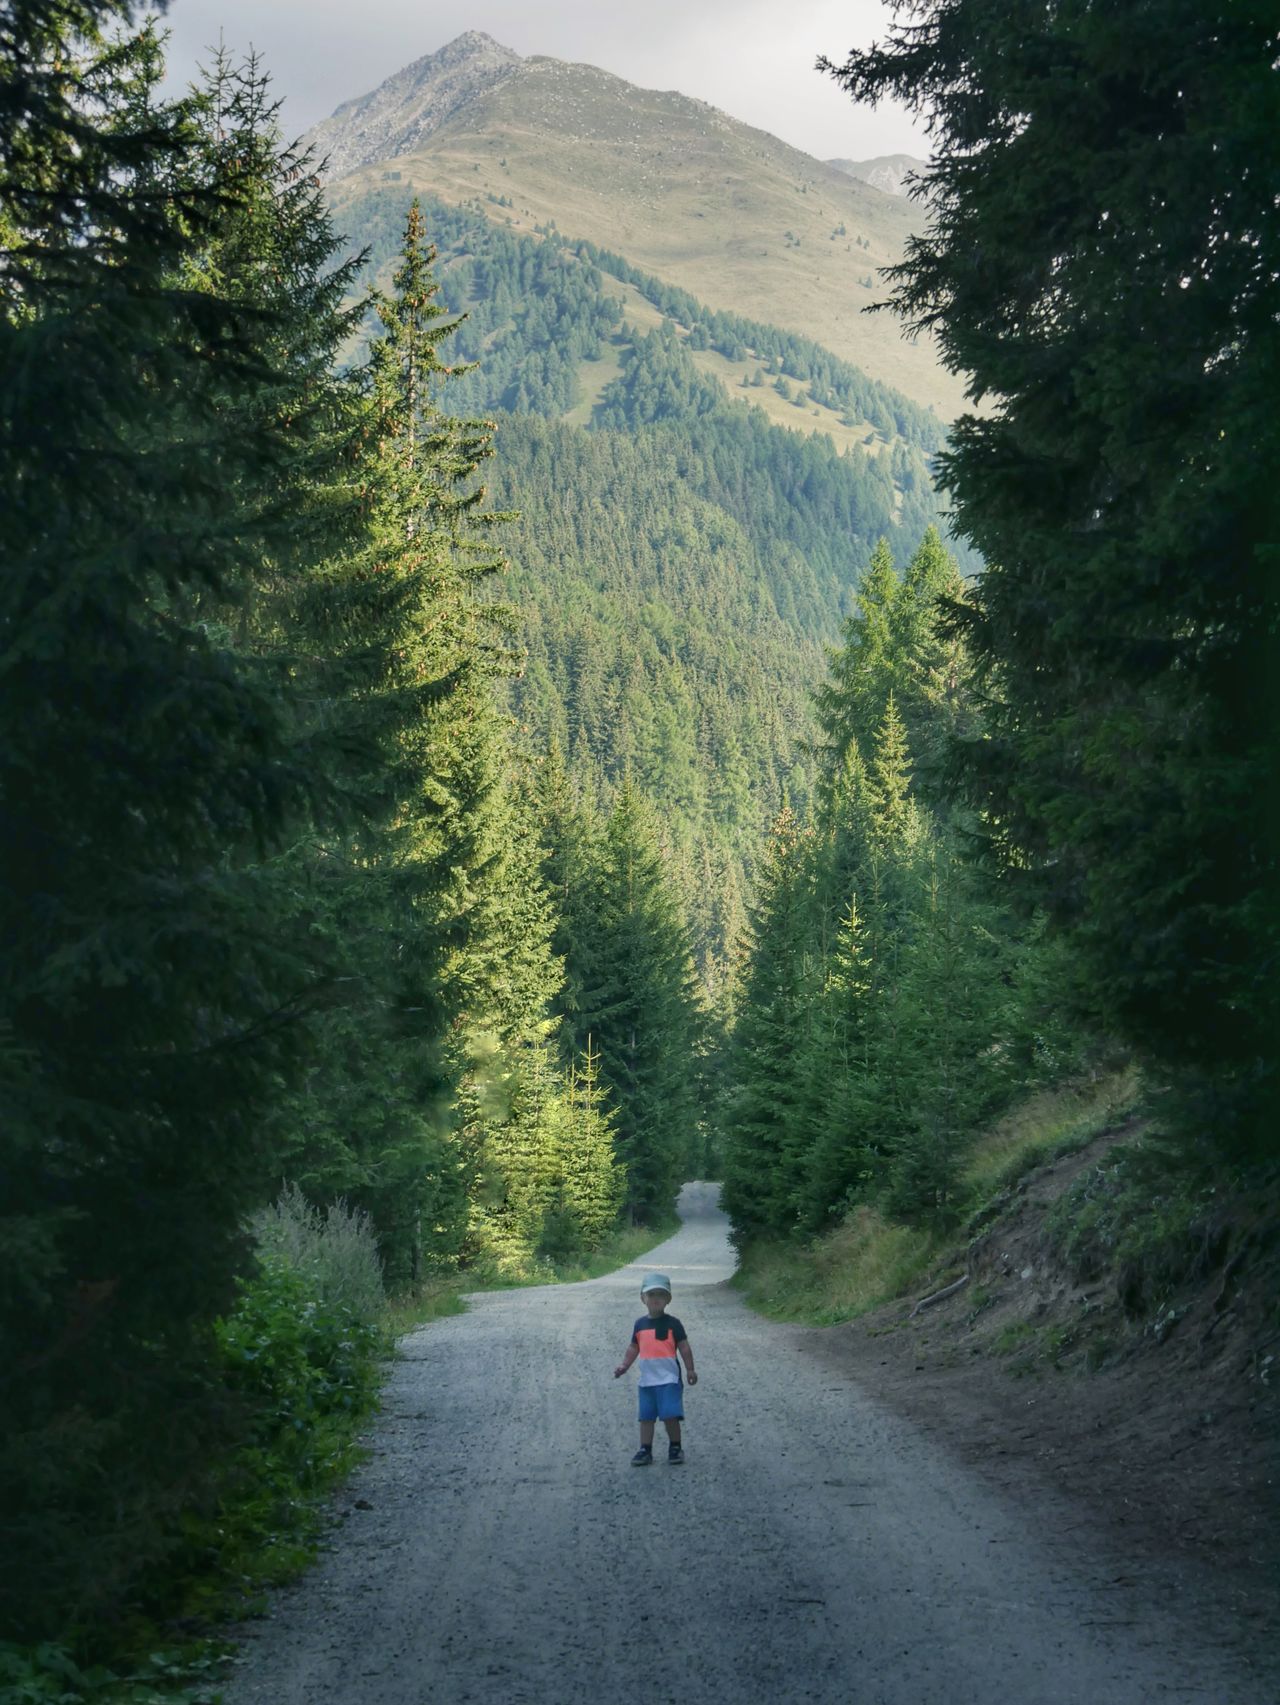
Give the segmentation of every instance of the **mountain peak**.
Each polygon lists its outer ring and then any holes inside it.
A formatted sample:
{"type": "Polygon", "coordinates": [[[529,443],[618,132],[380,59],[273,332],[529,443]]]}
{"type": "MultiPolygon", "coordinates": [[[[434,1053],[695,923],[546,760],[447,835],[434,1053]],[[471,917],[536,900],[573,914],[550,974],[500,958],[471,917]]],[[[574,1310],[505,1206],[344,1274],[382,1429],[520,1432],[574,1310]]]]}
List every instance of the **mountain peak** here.
{"type": "Polygon", "coordinates": [[[917,207],[680,92],[642,89],[601,68],[540,55],[519,56],[487,36],[471,31],[391,77],[370,95],[339,109],[310,139],[328,163],[330,205],[347,230],[361,229],[369,196],[403,211],[414,193],[471,210],[517,235],[554,227],[572,241],[589,241],[717,309],[738,313],[767,304],[770,322],[806,337],[951,419],[963,405],[963,383],[942,370],[930,339],[907,340],[885,315],[872,319],[859,311],[877,298],[879,270],[897,263],[922,219],[917,207]]]}
{"type": "Polygon", "coordinates": [[[486,32],[475,30],[468,30],[461,33],[438,52],[443,54],[476,51],[494,51],[501,55],[514,59],[520,58],[515,53],[486,32]]]}
{"type": "Polygon", "coordinates": [[[525,63],[520,56],[484,32],[470,30],[393,74],[376,89],[343,105],[310,132],[307,140],[328,163],[328,174],[335,177],[364,164],[406,153],[446,124],[457,112],[479,96],[501,85],[525,63]]]}
{"type": "Polygon", "coordinates": [[[422,67],[456,65],[468,60],[507,64],[513,67],[521,62],[521,57],[488,34],[477,30],[469,30],[462,33],[433,54],[426,55],[406,69],[412,71],[422,67]]]}

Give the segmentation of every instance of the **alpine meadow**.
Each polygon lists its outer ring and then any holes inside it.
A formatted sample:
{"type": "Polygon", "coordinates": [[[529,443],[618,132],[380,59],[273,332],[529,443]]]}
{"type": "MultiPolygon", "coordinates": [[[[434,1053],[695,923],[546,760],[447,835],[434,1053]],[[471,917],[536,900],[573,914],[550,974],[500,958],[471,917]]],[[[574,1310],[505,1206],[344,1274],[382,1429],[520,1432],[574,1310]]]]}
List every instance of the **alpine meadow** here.
{"type": "MultiPolygon", "coordinates": [[[[1280,338],[1280,38],[1261,8],[1150,1],[895,0],[881,41],[815,70],[858,103],[899,102],[928,126],[930,158],[817,159],[696,99],[462,33],[293,141],[266,64],[221,46],[190,89],[168,93],[164,20],[123,0],[21,0],[0,29],[1,957],[0,1692],[16,1702],[218,1700],[229,1627],[316,1557],[330,1498],[368,1451],[395,1341],[486,1293],[626,1272],[673,1231],[684,1184],[718,1185],[737,1260],[733,1306],[812,1326],[856,1321],[897,1355],[920,1300],[956,1390],[1008,1380],[969,1448],[1003,1456],[1010,1392],[1053,1380],[1067,1474],[1104,1447],[1079,1418],[1109,1378],[1133,1408],[1185,1407],[1188,1482],[1215,1451],[1250,1516],[1233,1566],[1260,1579],[1273,1455],[1280,1263],[1277,1063],[1280,338]]],[[[446,1437],[447,1390],[432,1391],[428,1436],[446,1437]]],[[[1136,1506],[1164,1495],[1124,1460],[1136,1506]]],[[[748,1699],[695,1679],[691,1701],[748,1699]]]]}

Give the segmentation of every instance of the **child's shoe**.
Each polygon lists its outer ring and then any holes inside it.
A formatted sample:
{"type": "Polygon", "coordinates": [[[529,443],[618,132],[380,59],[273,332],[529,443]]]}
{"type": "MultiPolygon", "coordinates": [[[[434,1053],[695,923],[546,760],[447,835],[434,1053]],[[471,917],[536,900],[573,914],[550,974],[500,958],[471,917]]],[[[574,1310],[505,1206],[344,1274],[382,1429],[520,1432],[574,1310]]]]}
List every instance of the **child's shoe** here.
{"type": "Polygon", "coordinates": [[[681,1444],[674,1442],[670,1442],[668,1449],[668,1464],[674,1464],[683,1463],[684,1459],[684,1455],[681,1444]]]}
{"type": "Polygon", "coordinates": [[[651,1446],[641,1446],[630,1461],[632,1466],[644,1466],[652,1464],[653,1456],[651,1446]]]}

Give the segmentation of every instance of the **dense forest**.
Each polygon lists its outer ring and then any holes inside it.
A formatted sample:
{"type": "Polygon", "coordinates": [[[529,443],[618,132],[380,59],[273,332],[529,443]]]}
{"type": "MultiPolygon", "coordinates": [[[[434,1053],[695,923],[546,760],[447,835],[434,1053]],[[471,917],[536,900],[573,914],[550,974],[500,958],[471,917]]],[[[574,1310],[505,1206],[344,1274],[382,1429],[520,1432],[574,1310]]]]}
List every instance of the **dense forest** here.
{"type": "Polygon", "coordinates": [[[1150,1216],[1147,1258],[1185,1274],[1228,1239],[1221,1203],[1238,1199],[1242,1224],[1274,1223],[1277,1001],[1277,499],[1267,470],[1276,429],[1264,399],[1280,357],[1272,295],[1277,263],[1274,39],[1260,19],[1185,3],[1166,8],[1154,56],[1141,5],[1061,14],[943,0],[920,28],[896,27],[885,44],[830,70],[859,101],[894,95],[934,112],[936,155],[925,182],[931,225],[895,272],[895,306],[911,326],[935,330],[948,360],[993,407],[960,420],[939,465],[960,532],[987,563],[967,588],[934,539],[903,566],[878,547],[816,702],[822,732],[813,807],[778,818],[753,920],[753,949],[734,1038],[726,1123],[726,1192],[741,1241],[809,1238],[852,1210],[945,1223],[964,1207],[955,1185],[980,1126],[1011,1095],[1120,1047],[1139,1060],[1149,1087],[1150,1139],[1091,1185],[1089,1239],[1103,1262],[1138,1244],[1132,1222],[1150,1216]]]}
{"type": "Polygon", "coordinates": [[[265,77],[221,54],[190,98],[164,101],[155,30],[107,40],[113,8],[70,5],[31,15],[3,45],[7,128],[3,342],[3,478],[9,505],[3,663],[4,962],[0,1033],[6,1124],[0,1291],[4,1338],[3,1582],[7,1629],[32,1638],[121,1624],[229,1551],[227,1505],[238,1510],[239,1542],[269,1554],[297,1492],[323,1479],[375,1391],[379,1301],[453,1269],[517,1278],[594,1250],[624,1218],[662,1222],[694,1160],[706,1028],[690,937],[649,803],[625,782],[602,800],[570,784],[554,749],[515,743],[500,689],[521,661],[512,612],[493,592],[503,524],[477,480],[494,428],[449,408],[451,317],[441,304],[421,214],[410,206],[386,289],[361,298],[315,181],[282,138],[265,77]]]}
{"type": "Polygon", "coordinates": [[[894,95],[935,112],[928,227],[895,273],[896,303],[991,405],[952,430],[803,341],[721,313],[551,229],[521,238],[467,210],[406,203],[393,181],[335,222],[311,162],[286,143],[262,68],[221,54],[188,96],[163,96],[163,41],[123,0],[54,0],[17,10],[0,40],[0,473],[7,515],[0,637],[0,1079],[3,1083],[0,1676],[38,1699],[92,1695],[89,1660],[129,1661],[297,1566],[308,1498],[342,1472],[376,1395],[388,1304],[464,1270],[472,1283],[552,1278],[632,1224],[664,1225],[683,1178],[721,1173],[740,1251],[807,1244],[863,1212],[903,1225],[955,1226],[963,1161],[981,1125],[1018,1096],[1120,1055],[1141,1065],[1152,1127],[1141,1177],[1102,1176],[1089,1209],[1100,1246],[1159,1189],[1174,1261],[1211,1247],[1202,1205],[1239,1197],[1273,1210],[1275,1192],[1277,505],[1274,43],[1258,19],[1174,0],[1155,56],[1140,4],[1068,13],[944,0],[836,73],[859,100],[894,95]],[[860,438],[781,429],[750,397],[763,387],[860,438]]]}
{"type": "MultiPolygon", "coordinates": [[[[453,355],[475,365],[453,385],[459,404],[496,420],[500,453],[490,471],[495,502],[517,513],[503,540],[509,563],[502,590],[518,613],[528,662],[508,688],[512,712],[539,746],[558,740],[576,784],[605,799],[629,774],[662,813],[709,994],[718,999],[736,945],[732,925],[762,857],[769,821],[784,797],[803,809],[811,788],[809,696],[869,552],[881,535],[907,553],[940,515],[930,470],[943,436],[933,416],[804,339],[705,307],[615,256],[547,230],[532,238],[493,225],[480,209],[423,203],[439,257],[442,300],[460,315],[453,355]],[[802,418],[814,404],[865,435],[866,445],[840,450],[824,431],[784,430],[749,399],[763,385],[784,390],[802,418]],[[709,349],[742,368],[742,382],[730,386],[696,364],[709,349]],[[636,326],[636,300],[661,319],[647,331],[636,326]],[[629,303],[608,287],[613,279],[631,288],[629,303]]],[[[336,217],[375,277],[385,272],[406,198],[393,184],[343,203],[336,217]]]]}
{"type": "Polygon", "coordinates": [[[775,822],[752,919],[752,948],[728,1062],[729,1088],[723,1106],[726,1202],[741,1239],[819,1235],[863,1203],[908,1223],[934,1220],[951,1210],[968,1143],[1012,1098],[1070,1075],[1100,1046],[1082,1011],[1071,1002],[1071,964],[1036,914],[1019,918],[975,867],[968,851],[977,821],[946,789],[947,754],[982,726],[971,656],[954,623],[970,602],[954,559],[933,530],[900,569],[883,540],[875,550],[817,699],[816,798],[808,815],[785,809],[775,822]]]}

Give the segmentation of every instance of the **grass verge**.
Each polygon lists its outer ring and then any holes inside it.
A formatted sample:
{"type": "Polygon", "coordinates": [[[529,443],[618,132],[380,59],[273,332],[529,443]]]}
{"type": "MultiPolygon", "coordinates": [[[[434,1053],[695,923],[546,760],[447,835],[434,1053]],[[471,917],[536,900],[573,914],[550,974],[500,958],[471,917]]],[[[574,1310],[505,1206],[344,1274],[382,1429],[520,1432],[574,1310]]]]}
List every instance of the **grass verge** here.
{"type": "Polygon", "coordinates": [[[1074,1152],[1116,1124],[1136,1108],[1141,1088],[1136,1068],[1129,1065],[1119,1070],[1045,1090],[1018,1103],[977,1137],[962,1172],[962,1190],[969,1208],[982,1205],[987,1199],[1013,1187],[1024,1174],[1062,1155],[1074,1152]]]}
{"type": "Polygon", "coordinates": [[[676,1232],[681,1224],[678,1217],[673,1213],[658,1220],[654,1225],[621,1228],[594,1253],[575,1261],[559,1264],[555,1270],[555,1282],[578,1282],[604,1276],[637,1261],[676,1232]]]}
{"type": "Polygon", "coordinates": [[[773,1243],[752,1246],[733,1281],[751,1306],[771,1318],[824,1326],[851,1319],[903,1293],[929,1267],[937,1252],[936,1236],[927,1230],[893,1223],[871,1207],[856,1208],[842,1224],[807,1246],[773,1243]]]}

